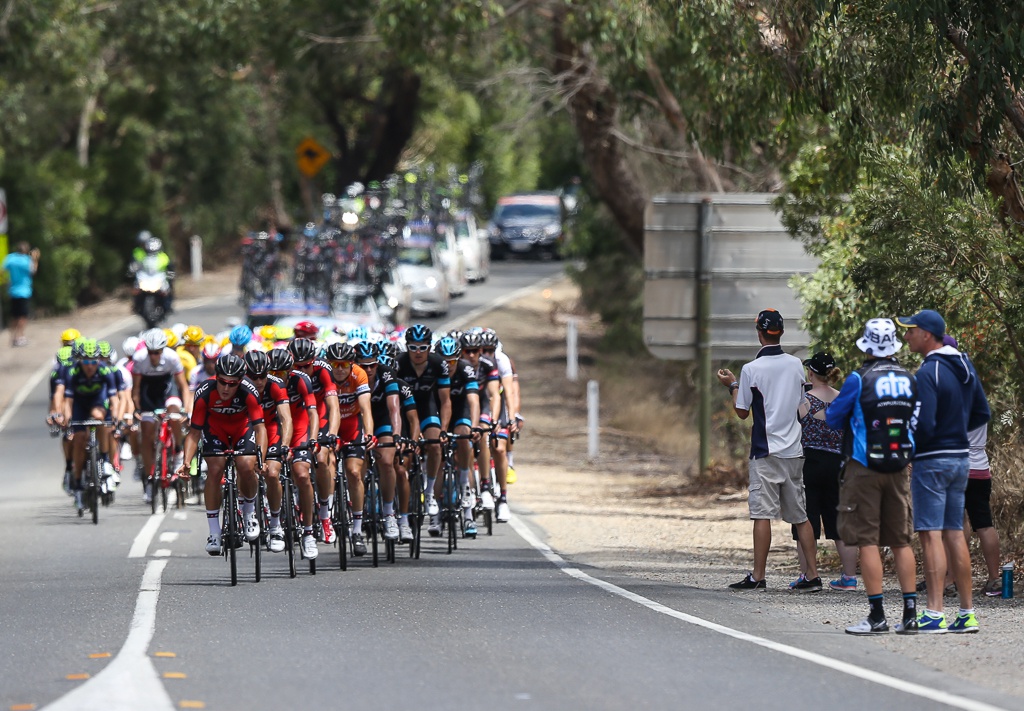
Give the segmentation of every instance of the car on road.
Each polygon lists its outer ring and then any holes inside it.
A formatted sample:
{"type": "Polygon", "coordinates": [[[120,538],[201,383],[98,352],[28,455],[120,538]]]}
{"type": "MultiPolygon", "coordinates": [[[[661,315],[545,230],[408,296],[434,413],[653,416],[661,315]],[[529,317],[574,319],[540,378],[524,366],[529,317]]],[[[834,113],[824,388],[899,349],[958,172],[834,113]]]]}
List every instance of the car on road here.
{"type": "Polygon", "coordinates": [[[464,209],[456,215],[454,226],[456,239],[461,250],[465,261],[467,278],[470,283],[483,282],[489,276],[490,264],[490,243],[485,229],[479,227],[473,212],[464,209]]]}
{"type": "Polygon", "coordinates": [[[450,306],[450,292],[445,272],[436,242],[432,237],[415,237],[407,230],[398,245],[398,275],[403,284],[408,284],[412,291],[412,316],[447,315],[450,306]]]}
{"type": "Polygon", "coordinates": [[[566,238],[563,203],[558,193],[549,191],[512,194],[499,199],[492,216],[489,231],[492,258],[498,260],[503,259],[510,255],[531,255],[559,259],[566,238]]]}

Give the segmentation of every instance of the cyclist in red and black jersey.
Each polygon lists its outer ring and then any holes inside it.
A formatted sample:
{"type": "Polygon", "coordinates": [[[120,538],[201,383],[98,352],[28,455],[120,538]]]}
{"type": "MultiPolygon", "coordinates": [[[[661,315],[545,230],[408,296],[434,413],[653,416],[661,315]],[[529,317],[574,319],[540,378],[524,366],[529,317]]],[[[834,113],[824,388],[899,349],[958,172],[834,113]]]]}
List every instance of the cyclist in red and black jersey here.
{"type": "Polygon", "coordinates": [[[323,446],[316,456],[316,482],[319,499],[319,514],[325,544],[334,543],[335,537],[330,518],[330,512],[334,490],[334,481],[333,476],[334,466],[333,447],[336,441],[340,422],[340,414],[336,386],[332,377],[330,365],[325,361],[317,359],[315,343],[309,339],[297,338],[289,344],[288,349],[294,359],[294,367],[310,377],[318,408],[318,442],[323,446]]]}
{"type": "MultiPolygon", "coordinates": [[[[290,447],[291,475],[299,497],[299,508],[304,527],[302,540],[303,556],[308,559],[316,559],[318,551],[313,533],[312,519],[314,504],[314,491],[310,476],[318,433],[317,405],[312,383],[308,375],[293,368],[294,361],[290,352],[284,349],[272,349],[268,355],[271,373],[287,383],[286,387],[290,405],[292,432],[290,447]]],[[[281,494],[279,489],[276,495],[280,498],[281,494]]],[[[271,490],[268,486],[268,499],[271,490]]]]}
{"type": "Polygon", "coordinates": [[[270,552],[282,552],[285,546],[285,534],[280,522],[280,514],[282,503],[282,492],[280,478],[283,462],[289,451],[289,444],[292,440],[292,425],[289,398],[284,381],[269,373],[269,358],[263,350],[254,350],[246,353],[244,359],[248,378],[260,394],[268,445],[263,474],[265,478],[270,514],[268,538],[270,552]]]}
{"type": "Polygon", "coordinates": [[[207,479],[205,489],[208,524],[211,532],[205,548],[210,555],[220,555],[222,551],[220,514],[222,478],[226,467],[225,453],[233,450],[245,453],[235,457],[246,539],[253,542],[260,536],[260,526],[255,514],[255,500],[258,490],[256,449],[266,461],[267,435],[259,393],[253,384],[244,378],[246,370],[243,360],[233,353],[218,357],[215,379],[201,383],[195,394],[190,431],[185,439],[183,462],[176,472],[179,477],[186,476],[188,466],[198,449],[199,439],[203,437],[203,456],[207,464],[207,479]]]}

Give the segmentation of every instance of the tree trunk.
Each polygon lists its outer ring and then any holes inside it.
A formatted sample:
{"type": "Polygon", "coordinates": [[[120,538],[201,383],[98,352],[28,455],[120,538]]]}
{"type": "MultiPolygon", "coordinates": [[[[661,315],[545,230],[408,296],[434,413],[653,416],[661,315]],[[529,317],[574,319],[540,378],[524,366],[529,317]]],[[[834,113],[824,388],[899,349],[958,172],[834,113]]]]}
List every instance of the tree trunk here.
{"type": "Polygon", "coordinates": [[[626,161],[619,142],[613,135],[618,105],[618,100],[612,87],[596,73],[596,66],[563,30],[566,10],[562,8],[553,18],[553,39],[555,55],[555,71],[581,144],[584,158],[599,196],[625,234],[631,247],[642,254],[644,245],[644,213],[648,198],[635,174],[626,161]]]}

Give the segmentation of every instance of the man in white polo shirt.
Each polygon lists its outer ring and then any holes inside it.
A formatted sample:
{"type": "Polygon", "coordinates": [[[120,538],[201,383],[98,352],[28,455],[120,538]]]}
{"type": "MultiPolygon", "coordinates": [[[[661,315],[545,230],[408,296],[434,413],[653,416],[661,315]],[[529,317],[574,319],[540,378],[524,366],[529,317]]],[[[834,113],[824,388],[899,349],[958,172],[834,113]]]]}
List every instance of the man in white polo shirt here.
{"type": "Polygon", "coordinates": [[[784,330],[783,316],[775,309],[765,309],[757,315],[756,328],[761,348],[754,360],[743,366],[739,380],[728,369],[718,370],[718,379],[729,389],[737,415],[744,420],[753,415],[749,469],[749,489],[748,506],[753,524],[754,568],[744,579],[729,586],[733,590],[766,590],[765,570],[772,537],[771,521],[780,517],[788,523],[795,525],[806,563],[802,578],[790,588],[795,592],[819,592],[822,588],[816,565],[816,550],[812,528],[808,520],[803,482],[803,455],[798,408],[804,397],[804,369],[801,360],[784,352],[779,344],[784,330]]]}

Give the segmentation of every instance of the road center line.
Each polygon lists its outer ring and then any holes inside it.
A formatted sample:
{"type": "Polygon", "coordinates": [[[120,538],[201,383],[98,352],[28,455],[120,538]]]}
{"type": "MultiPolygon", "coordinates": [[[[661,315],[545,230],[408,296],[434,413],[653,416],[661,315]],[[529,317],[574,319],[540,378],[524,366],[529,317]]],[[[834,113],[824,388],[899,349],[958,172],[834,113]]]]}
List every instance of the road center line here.
{"type": "Polygon", "coordinates": [[[128,558],[141,558],[146,556],[150,544],[153,538],[167,513],[165,512],[152,514],[135,538],[128,554],[128,558]]]}
{"type": "Polygon", "coordinates": [[[97,675],[46,707],[51,711],[136,711],[144,707],[148,711],[171,711],[174,707],[147,653],[155,628],[155,620],[162,575],[168,560],[150,560],[145,569],[127,639],[115,658],[97,675]]]}
{"type": "Polygon", "coordinates": [[[1006,711],[999,707],[893,677],[846,662],[740,631],[675,610],[655,601],[590,575],[572,566],[543,542],[523,523],[514,515],[509,522],[515,532],[565,574],[659,613],[739,640],[747,642],[861,679],[949,706],[970,711],[1006,711]]]}

